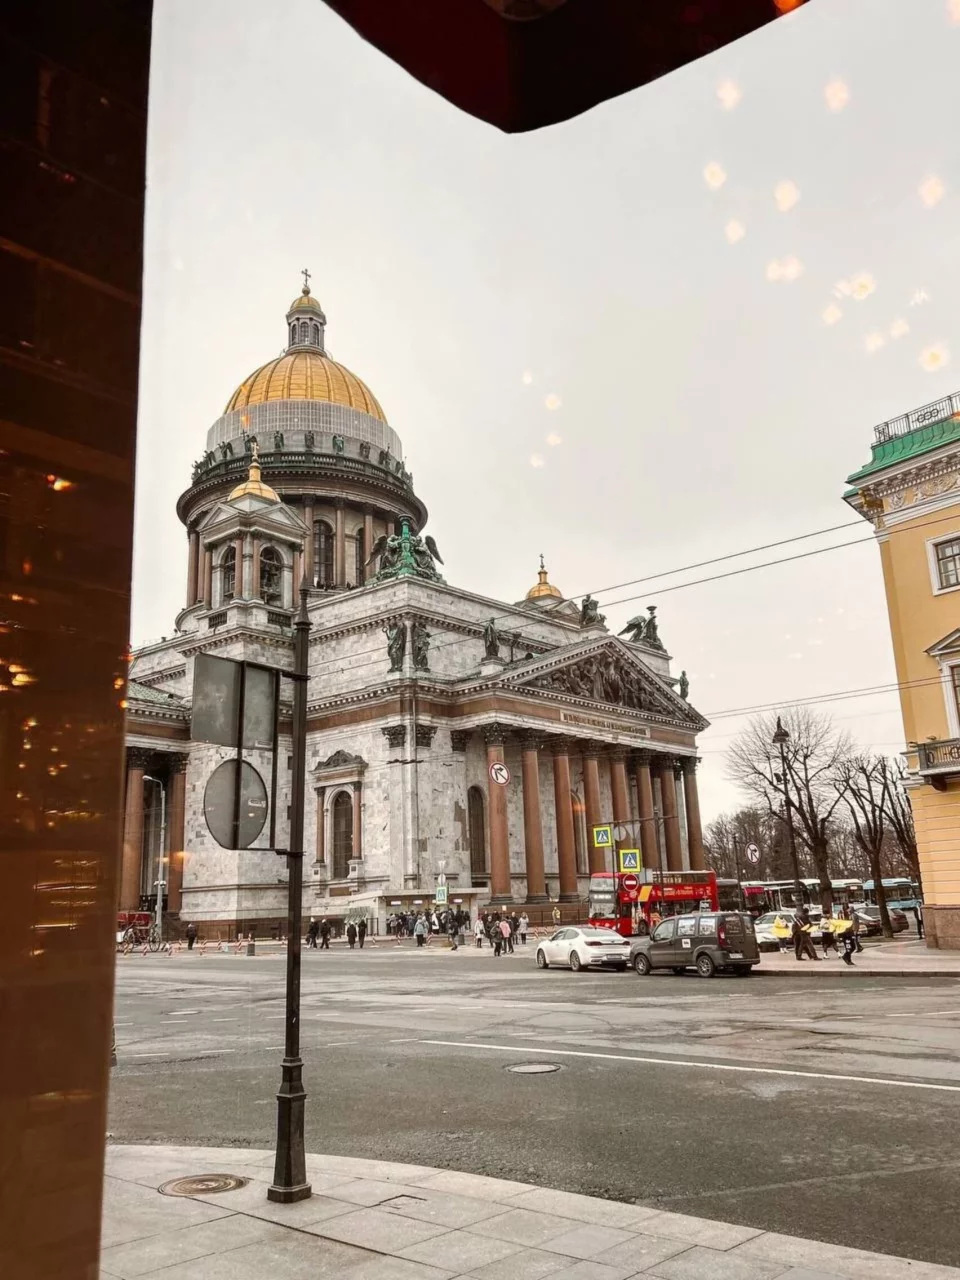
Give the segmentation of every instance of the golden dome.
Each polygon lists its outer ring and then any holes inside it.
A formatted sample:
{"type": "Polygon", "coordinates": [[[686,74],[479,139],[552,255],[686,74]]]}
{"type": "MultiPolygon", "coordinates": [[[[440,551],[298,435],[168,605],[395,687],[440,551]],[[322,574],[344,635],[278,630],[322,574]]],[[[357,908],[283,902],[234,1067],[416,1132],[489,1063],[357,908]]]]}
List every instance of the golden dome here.
{"type": "Polygon", "coordinates": [[[384,411],[365,383],[345,367],[317,350],[296,350],[271,360],[254,371],[236,390],[227,403],[224,413],[272,401],[289,400],[312,400],[347,406],[386,423],[384,411]]]}
{"type": "Polygon", "coordinates": [[[540,558],[541,564],[538,574],[538,582],[527,593],[525,599],[530,600],[536,600],[548,598],[561,600],[565,599],[559,589],[549,583],[542,554],[540,558]]]}
{"type": "Polygon", "coordinates": [[[290,306],[288,313],[297,310],[307,308],[316,311],[322,312],[319,302],[310,293],[308,287],[305,287],[300,296],[297,297],[290,306]]]}
{"type": "Polygon", "coordinates": [[[252,455],[247,479],[233,489],[229,496],[228,501],[248,496],[253,496],[274,503],[279,503],[280,499],[277,493],[261,479],[261,469],[259,461],[257,442],[254,442],[252,455]]]}

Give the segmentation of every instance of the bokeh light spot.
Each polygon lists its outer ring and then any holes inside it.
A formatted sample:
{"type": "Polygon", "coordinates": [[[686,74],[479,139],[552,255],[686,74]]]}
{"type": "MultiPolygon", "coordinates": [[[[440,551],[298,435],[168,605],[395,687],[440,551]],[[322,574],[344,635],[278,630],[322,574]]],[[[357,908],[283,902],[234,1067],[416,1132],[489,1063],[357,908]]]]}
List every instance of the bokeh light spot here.
{"type": "Polygon", "coordinates": [[[842,317],[842,311],[840,307],[835,304],[830,304],[822,313],[823,322],[829,326],[836,324],[842,317]]]}
{"type": "Polygon", "coordinates": [[[538,454],[531,454],[529,461],[531,466],[535,468],[539,468],[544,466],[544,459],[542,455],[538,454]]]}
{"type": "Polygon", "coordinates": [[[725,183],[727,179],[727,174],[721,165],[717,162],[711,162],[705,166],[703,173],[704,180],[709,188],[715,191],[720,189],[725,183]]]}
{"type": "Polygon", "coordinates": [[[864,340],[864,345],[868,354],[872,354],[884,346],[886,341],[885,336],[880,331],[874,331],[866,336],[864,340]]]}
{"type": "Polygon", "coordinates": [[[736,219],[729,220],[725,227],[725,235],[728,242],[732,245],[741,241],[747,232],[743,223],[736,219]]]}
{"type": "Polygon", "coordinates": [[[876,284],[875,280],[871,274],[864,272],[855,277],[851,283],[851,296],[858,301],[862,301],[871,295],[876,289],[876,284]]]}
{"type": "Polygon", "coordinates": [[[919,362],[922,368],[929,372],[935,372],[944,367],[949,361],[949,351],[943,343],[937,343],[925,348],[919,356],[919,362]]]}
{"type": "Polygon", "coordinates": [[[788,180],[779,183],[774,190],[774,199],[778,209],[782,212],[786,212],[792,209],[800,199],[800,192],[796,184],[788,180]]]}
{"type": "Polygon", "coordinates": [[[545,407],[550,411],[554,411],[562,406],[562,398],[556,393],[549,393],[544,400],[545,407]]]}
{"type": "Polygon", "coordinates": [[[732,110],[738,105],[742,98],[742,92],[736,82],[726,79],[717,86],[717,96],[722,106],[727,110],[732,110]]]}
{"type": "Polygon", "coordinates": [[[562,442],[562,437],[555,433],[550,433],[546,438],[546,442],[549,446],[554,447],[559,446],[562,442]]]}
{"type": "Polygon", "coordinates": [[[941,200],[945,192],[944,184],[937,175],[928,175],[921,183],[918,189],[919,198],[926,208],[934,208],[941,200]]]}
{"type": "Polygon", "coordinates": [[[824,87],[824,97],[827,106],[831,111],[838,112],[842,110],[848,105],[850,98],[850,89],[842,79],[835,78],[824,87]]]}
{"type": "Polygon", "coordinates": [[[892,338],[897,339],[909,332],[909,324],[902,318],[897,318],[890,326],[889,333],[892,338]]]}
{"type": "Polygon", "coordinates": [[[524,385],[530,385],[533,381],[533,375],[531,371],[525,370],[521,376],[521,380],[524,385]]]}

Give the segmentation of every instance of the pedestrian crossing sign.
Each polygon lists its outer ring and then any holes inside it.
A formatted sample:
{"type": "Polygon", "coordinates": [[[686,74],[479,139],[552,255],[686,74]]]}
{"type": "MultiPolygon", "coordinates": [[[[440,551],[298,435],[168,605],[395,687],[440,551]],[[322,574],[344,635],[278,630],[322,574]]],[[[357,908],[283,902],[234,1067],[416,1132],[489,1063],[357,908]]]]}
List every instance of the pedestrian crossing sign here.
{"type": "Polygon", "coordinates": [[[593,842],[595,847],[600,848],[608,848],[613,846],[612,826],[608,824],[606,825],[597,825],[592,828],[593,832],[593,842]]]}
{"type": "Polygon", "coordinates": [[[436,906],[446,906],[448,903],[448,887],[446,883],[436,885],[434,896],[434,902],[436,906]]]}
{"type": "Polygon", "coordinates": [[[622,849],[618,850],[619,873],[637,873],[642,869],[641,856],[639,849],[622,849]]]}

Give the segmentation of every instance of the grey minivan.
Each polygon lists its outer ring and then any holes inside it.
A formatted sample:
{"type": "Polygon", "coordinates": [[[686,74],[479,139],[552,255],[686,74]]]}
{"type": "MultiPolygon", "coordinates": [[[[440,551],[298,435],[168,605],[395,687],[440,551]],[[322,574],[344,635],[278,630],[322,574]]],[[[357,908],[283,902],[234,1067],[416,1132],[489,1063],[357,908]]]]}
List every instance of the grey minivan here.
{"type": "Polygon", "coordinates": [[[630,953],[630,962],[638,975],[645,976],[654,968],[664,968],[680,974],[693,966],[701,977],[712,977],[717,971],[727,971],[746,976],[761,960],[752,918],[748,914],[737,912],[702,912],[669,917],[661,921],[650,936],[635,940],[630,953]]]}

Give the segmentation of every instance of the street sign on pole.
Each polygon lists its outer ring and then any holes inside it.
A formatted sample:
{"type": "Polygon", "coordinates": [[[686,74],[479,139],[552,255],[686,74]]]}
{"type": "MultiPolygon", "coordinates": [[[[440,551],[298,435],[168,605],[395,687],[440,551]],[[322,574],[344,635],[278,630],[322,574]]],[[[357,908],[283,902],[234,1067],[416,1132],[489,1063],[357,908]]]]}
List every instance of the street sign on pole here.
{"type": "Polygon", "coordinates": [[[622,877],[621,882],[621,886],[624,892],[631,894],[636,893],[639,887],[639,880],[637,876],[633,874],[627,874],[622,877]]]}
{"type": "Polygon", "coordinates": [[[759,863],[761,856],[761,852],[758,846],[754,843],[749,843],[745,849],[745,855],[747,859],[751,864],[755,865],[759,863]]]}
{"type": "Polygon", "coordinates": [[[592,829],[594,847],[599,848],[610,848],[613,844],[612,826],[610,824],[594,825],[592,829]]]}
{"type": "Polygon", "coordinates": [[[494,783],[502,786],[506,786],[510,782],[511,778],[510,770],[504,762],[495,762],[490,764],[489,769],[489,776],[494,783]]]}
{"type": "Polygon", "coordinates": [[[635,873],[640,871],[642,867],[641,853],[639,849],[626,849],[620,848],[617,853],[618,861],[618,868],[621,873],[635,873]]]}
{"type": "Polygon", "coordinates": [[[448,906],[448,887],[446,883],[438,883],[435,888],[434,897],[434,902],[436,906],[448,906]]]}

